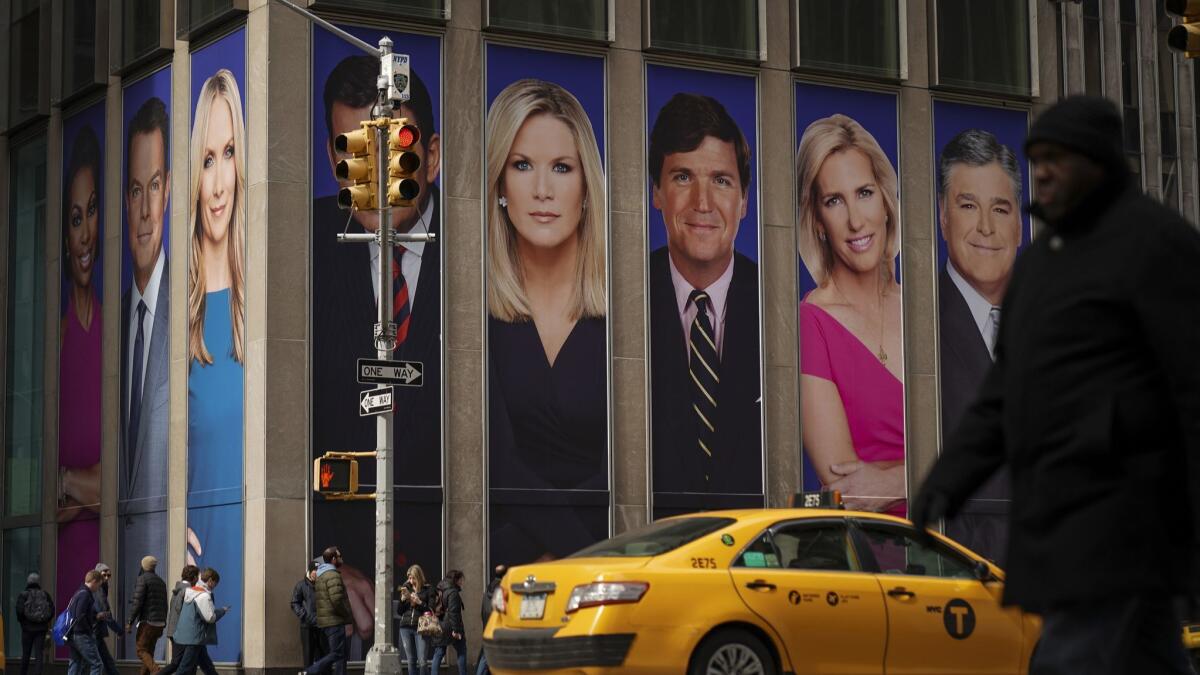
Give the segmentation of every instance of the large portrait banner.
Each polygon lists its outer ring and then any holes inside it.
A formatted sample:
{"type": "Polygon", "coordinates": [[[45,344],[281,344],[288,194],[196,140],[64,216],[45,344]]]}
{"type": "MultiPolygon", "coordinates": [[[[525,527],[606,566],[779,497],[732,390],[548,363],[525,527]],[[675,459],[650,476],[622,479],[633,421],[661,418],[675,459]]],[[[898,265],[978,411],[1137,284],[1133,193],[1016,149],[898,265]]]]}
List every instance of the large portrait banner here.
{"type": "Polygon", "coordinates": [[[208,649],[215,662],[240,663],[243,618],[244,560],[244,385],[246,350],[246,246],[248,225],[246,212],[245,29],[241,28],[194,52],[191,59],[192,121],[190,136],[186,234],[188,241],[187,307],[188,317],[188,424],[187,561],[203,569],[213,567],[220,575],[219,589],[213,592],[216,607],[231,607],[217,623],[218,643],[208,649]]]}
{"type": "MultiPolygon", "coordinates": [[[[171,187],[171,69],[167,67],[123,88],[123,171],[121,189],[124,225],[122,232],[122,301],[120,311],[120,405],[118,463],[118,564],[113,566],[118,593],[113,606],[120,616],[129,605],[143,557],[152,556],[165,565],[168,529],[167,508],[169,402],[169,317],[170,313],[169,226],[171,187]]],[[[118,658],[134,658],[136,635],[128,634],[118,641],[118,658]]],[[[165,656],[165,645],[159,644],[157,658],[165,656]]]]}
{"type": "Polygon", "coordinates": [[[607,253],[608,207],[605,171],[605,62],[603,58],[487,44],[487,90],[485,223],[488,393],[488,487],[489,557],[493,564],[517,564],[562,557],[609,535],[609,425],[607,253]]]}
{"type": "MultiPolygon", "coordinates": [[[[357,383],[356,364],[358,358],[377,358],[372,332],[377,316],[379,257],[377,244],[337,244],[336,234],[374,232],[378,226],[377,212],[352,212],[338,208],[334,166],[345,157],[332,146],[337,135],[358,129],[361,121],[369,119],[377,94],[378,61],[324,29],[313,29],[312,133],[311,332],[312,411],[312,451],[314,458],[331,451],[367,451],[376,449],[376,418],[359,416],[358,393],[370,386],[357,383]]],[[[443,244],[441,185],[441,39],[431,36],[391,32],[395,52],[411,56],[411,98],[394,113],[415,123],[421,136],[414,149],[421,162],[415,176],[421,192],[414,206],[391,209],[391,227],[401,232],[438,234],[439,244],[406,243],[393,252],[392,286],[398,338],[393,358],[423,363],[423,387],[395,387],[394,434],[395,577],[400,584],[410,567],[418,564],[432,585],[441,578],[443,515],[442,464],[443,244]]],[[[345,557],[341,572],[349,594],[354,621],[348,652],[352,661],[365,659],[374,635],[374,502],[332,501],[313,495],[311,554],[318,557],[326,547],[338,546],[345,557]]],[[[375,490],[375,462],[359,462],[362,491],[375,490]]],[[[343,27],[362,40],[375,45],[383,35],[372,29],[343,27]]]]}
{"type": "Polygon", "coordinates": [[[900,216],[897,173],[899,145],[896,95],[799,83],[794,85],[798,147],[796,155],[799,282],[800,390],[804,488],[840,490],[849,507],[905,515],[907,490],[905,473],[902,296],[899,276],[900,216]]]}
{"type": "MultiPolygon", "coordinates": [[[[62,234],[59,351],[59,403],[56,586],[53,597],[64,605],[99,559],[99,516],[101,508],[101,396],[103,264],[102,245],[104,235],[104,174],[105,101],[100,101],[63,120],[62,234]]],[[[65,647],[55,650],[60,659],[68,656],[65,647]]]]}
{"type": "Polygon", "coordinates": [[[755,77],[648,64],[646,70],[647,185],[649,270],[652,515],[656,518],[699,510],[764,506],[763,481],[759,235],[757,172],[757,82],[755,77]]]}
{"type": "MultiPolygon", "coordinates": [[[[935,100],[933,112],[938,220],[938,311],[942,439],[948,438],[977,394],[993,359],[1001,306],[1018,250],[1031,238],[1031,220],[1022,208],[1028,201],[1028,165],[1022,149],[1029,119],[1026,111],[935,100]]],[[[1007,517],[1010,494],[1006,472],[1000,471],[984,484],[965,504],[960,514],[947,522],[947,533],[973,550],[1002,564],[1007,540],[1007,517]]]]}

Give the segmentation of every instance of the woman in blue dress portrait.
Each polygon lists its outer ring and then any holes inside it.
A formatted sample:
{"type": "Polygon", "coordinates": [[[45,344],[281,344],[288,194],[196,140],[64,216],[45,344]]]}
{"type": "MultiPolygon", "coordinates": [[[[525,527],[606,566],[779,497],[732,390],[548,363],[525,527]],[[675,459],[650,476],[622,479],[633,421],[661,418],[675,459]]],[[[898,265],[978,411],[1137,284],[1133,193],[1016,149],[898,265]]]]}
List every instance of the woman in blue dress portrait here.
{"type": "Polygon", "coordinates": [[[245,343],[245,128],[242,103],[236,79],[230,70],[221,69],[205,81],[196,104],[190,151],[190,243],[188,275],[189,363],[188,394],[188,562],[219,569],[224,577],[218,604],[234,606],[228,617],[218,624],[218,645],[213,648],[214,661],[237,661],[240,651],[243,535],[242,495],[243,475],[243,419],[245,343]]]}

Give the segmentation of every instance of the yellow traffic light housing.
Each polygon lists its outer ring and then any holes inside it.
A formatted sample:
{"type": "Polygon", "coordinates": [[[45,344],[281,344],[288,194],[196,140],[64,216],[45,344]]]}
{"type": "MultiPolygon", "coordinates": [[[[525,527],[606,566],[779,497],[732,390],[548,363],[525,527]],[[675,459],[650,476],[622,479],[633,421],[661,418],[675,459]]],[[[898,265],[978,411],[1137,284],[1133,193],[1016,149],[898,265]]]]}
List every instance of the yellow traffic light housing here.
{"type": "Polygon", "coordinates": [[[420,156],[413,150],[420,138],[419,129],[406,118],[398,118],[390,121],[388,133],[389,153],[389,172],[387,200],[389,205],[395,207],[409,207],[419,198],[420,186],[414,175],[421,165],[420,156]]]}
{"type": "Polygon", "coordinates": [[[359,479],[357,460],[352,458],[333,457],[325,456],[315,459],[314,464],[314,481],[315,491],[324,494],[345,495],[357,492],[359,479]]]}
{"type": "Polygon", "coordinates": [[[340,208],[358,210],[370,210],[378,208],[375,185],[377,181],[374,134],[374,126],[371,121],[361,122],[361,129],[339,135],[335,138],[334,145],[336,151],[350,154],[351,158],[339,161],[335,168],[335,175],[339,180],[352,182],[352,185],[339,189],[337,201],[340,208]]]}
{"type": "Polygon", "coordinates": [[[1167,36],[1167,44],[1171,49],[1182,52],[1188,58],[1195,58],[1200,57],[1200,0],[1164,0],[1164,8],[1167,13],[1183,18],[1181,23],[1171,28],[1167,36]]]}

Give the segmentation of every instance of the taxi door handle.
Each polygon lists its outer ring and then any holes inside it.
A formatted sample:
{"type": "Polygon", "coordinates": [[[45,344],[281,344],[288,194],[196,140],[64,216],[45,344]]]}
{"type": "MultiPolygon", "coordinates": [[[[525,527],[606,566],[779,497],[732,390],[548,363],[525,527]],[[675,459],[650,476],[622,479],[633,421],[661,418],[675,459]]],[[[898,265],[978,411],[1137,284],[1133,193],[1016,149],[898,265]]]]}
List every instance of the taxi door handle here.
{"type": "Polygon", "coordinates": [[[887,591],[887,595],[898,598],[910,598],[915,597],[915,593],[903,587],[897,587],[887,591]]]}
{"type": "Polygon", "coordinates": [[[777,586],[764,580],[759,579],[746,583],[746,587],[755,590],[776,590],[777,586]]]}

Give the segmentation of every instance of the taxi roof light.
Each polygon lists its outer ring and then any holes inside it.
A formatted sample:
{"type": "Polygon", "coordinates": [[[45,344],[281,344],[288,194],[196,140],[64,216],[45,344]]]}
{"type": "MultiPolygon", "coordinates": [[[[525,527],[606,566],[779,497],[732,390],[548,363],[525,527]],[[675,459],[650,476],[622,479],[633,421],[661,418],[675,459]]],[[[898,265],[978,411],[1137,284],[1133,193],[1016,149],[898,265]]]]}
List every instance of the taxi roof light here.
{"type": "Polygon", "coordinates": [[[845,509],[841,492],[837,490],[822,490],[796,493],[792,496],[790,506],[795,508],[845,509]]]}
{"type": "Polygon", "coordinates": [[[604,605],[634,603],[639,602],[649,588],[649,584],[645,582],[626,581],[628,582],[597,582],[576,586],[569,597],[566,607],[565,612],[569,614],[584,608],[604,605]]]}

